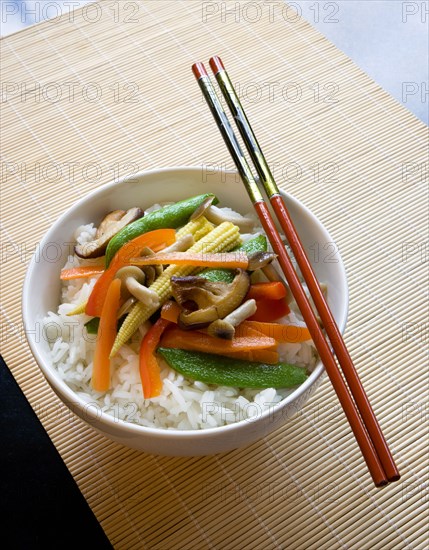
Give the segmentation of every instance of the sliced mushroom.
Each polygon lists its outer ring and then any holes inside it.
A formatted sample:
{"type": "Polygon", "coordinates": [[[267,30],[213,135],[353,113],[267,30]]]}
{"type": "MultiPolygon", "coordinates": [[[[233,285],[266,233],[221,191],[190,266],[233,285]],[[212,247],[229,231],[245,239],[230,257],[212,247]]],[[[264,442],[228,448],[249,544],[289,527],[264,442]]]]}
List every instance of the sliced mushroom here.
{"type": "Polygon", "coordinates": [[[239,227],[240,231],[245,232],[251,232],[254,228],[255,224],[255,220],[251,218],[245,217],[237,213],[232,211],[230,212],[212,205],[210,205],[204,212],[205,217],[211,222],[216,225],[218,225],[224,222],[230,222],[239,227]]]}
{"type": "Polygon", "coordinates": [[[205,214],[206,210],[210,207],[215,197],[214,194],[213,196],[207,197],[193,213],[190,217],[189,219],[192,220],[198,219],[200,217],[205,214]]]}
{"type": "Polygon", "coordinates": [[[254,314],[257,309],[255,299],[250,299],[242,304],[223,319],[216,320],[209,325],[208,332],[212,336],[228,340],[232,340],[235,334],[235,327],[237,326],[246,319],[254,314]]]}
{"type": "Polygon", "coordinates": [[[253,254],[249,256],[248,271],[254,271],[260,269],[271,263],[277,257],[276,254],[269,252],[261,251],[253,254]]]}
{"type": "Polygon", "coordinates": [[[121,210],[116,210],[107,214],[98,227],[95,240],[75,246],[75,251],[76,255],[82,258],[95,258],[104,255],[107,246],[112,237],[127,225],[132,222],[142,217],[144,213],[140,208],[134,207],[127,211],[121,210]]]}
{"type": "Polygon", "coordinates": [[[212,204],[214,197],[208,197],[193,213],[190,218],[191,220],[196,219],[204,215],[207,219],[209,221],[216,225],[218,225],[224,222],[230,222],[236,225],[240,228],[240,231],[247,232],[251,232],[256,224],[254,219],[245,217],[233,211],[229,211],[217,207],[212,204]]]}
{"type": "Polygon", "coordinates": [[[188,250],[195,242],[194,236],[190,233],[184,235],[181,237],[171,245],[162,250],[163,253],[169,252],[167,253],[179,251],[180,252],[188,250]]]}
{"type": "Polygon", "coordinates": [[[135,279],[138,283],[143,284],[145,280],[145,275],[142,270],[137,267],[133,266],[126,266],[116,271],[115,278],[122,280],[121,281],[121,298],[127,298],[131,295],[127,288],[127,279],[131,278],[135,279]]]}
{"type": "Polygon", "coordinates": [[[116,273],[115,278],[119,278],[121,281],[121,292],[122,296],[130,294],[138,300],[150,306],[157,307],[159,306],[159,297],[154,291],[147,288],[142,284],[145,279],[145,274],[138,268],[134,266],[127,266],[120,269],[116,273]],[[127,289],[128,293],[125,293],[127,289]]]}
{"type": "Polygon", "coordinates": [[[119,309],[117,313],[117,318],[119,319],[124,315],[128,313],[131,309],[131,308],[136,302],[137,301],[135,297],[131,296],[131,297],[127,299],[119,309]]]}
{"type": "MultiPolygon", "coordinates": [[[[153,283],[155,281],[156,275],[155,267],[151,265],[147,266],[143,266],[146,268],[144,270],[146,278],[145,281],[145,285],[146,287],[150,287],[153,283]]],[[[156,267],[161,267],[161,271],[162,270],[162,266],[158,266],[156,267]]]]}
{"type": "MultiPolygon", "coordinates": [[[[163,265],[146,265],[141,268],[145,274],[145,279],[144,284],[148,287],[152,285],[155,280],[163,271],[163,265]]],[[[154,252],[148,247],[146,247],[141,251],[140,256],[146,256],[146,257],[154,255],[154,252]]]]}
{"type": "Polygon", "coordinates": [[[217,319],[221,319],[237,308],[244,298],[249,288],[250,282],[250,277],[246,271],[239,269],[232,283],[212,282],[202,277],[197,276],[179,277],[172,277],[171,280],[173,296],[182,308],[182,312],[179,316],[179,325],[183,328],[201,328],[208,325],[213,321],[217,319]]]}
{"type": "Polygon", "coordinates": [[[283,279],[276,269],[272,263],[270,263],[263,267],[262,266],[262,271],[269,281],[275,282],[278,281],[282,281],[283,283],[283,279]]]}
{"type": "Polygon", "coordinates": [[[129,278],[126,282],[127,288],[131,294],[141,302],[149,306],[155,308],[159,308],[160,304],[159,298],[155,291],[151,290],[137,282],[134,278],[129,278]]]}

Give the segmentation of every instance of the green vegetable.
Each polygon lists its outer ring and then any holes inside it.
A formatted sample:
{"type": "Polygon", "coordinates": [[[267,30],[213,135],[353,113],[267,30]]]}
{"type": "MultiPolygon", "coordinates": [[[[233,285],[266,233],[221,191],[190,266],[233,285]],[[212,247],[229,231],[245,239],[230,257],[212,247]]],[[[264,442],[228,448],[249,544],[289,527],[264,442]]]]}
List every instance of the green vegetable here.
{"type": "MultiPolygon", "coordinates": [[[[213,282],[222,282],[231,283],[235,275],[235,271],[230,269],[216,268],[208,268],[200,273],[200,276],[205,278],[213,282]]],[[[263,235],[259,235],[256,237],[249,240],[245,243],[234,249],[234,251],[243,251],[250,255],[256,252],[263,252],[267,251],[267,238],[263,235]]]]}
{"type": "Polygon", "coordinates": [[[88,334],[97,334],[98,332],[99,325],[100,319],[99,317],[94,317],[88,321],[84,326],[85,326],[88,334]]]}
{"type": "Polygon", "coordinates": [[[226,357],[198,352],[167,348],[158,348],[158,352],[174,370],[191,379],[213,384],[251,388],[288,388],[296,386],[304,382],[308,376],[305,369],[284,363],[273,365],[244,361],[226,357]]]}
{"type": "Polygon", "coordinates": [[[195,210],[209,197],[214,197],[213,204],[217,204],[218,200],[213,194],[209,193],[183,200],[150,213],[126,226],[115,235],[110,241],[107,247],[105,261],[107,268],[116,252],[127,242],[142,234],[153,230],[165,228],[176,228],[185,225],[195,210]]]}
{"type": "MultiPolygon", "coordinates": [[[[88,334],[98,334],[100,319],[99,317],[94,317],[88,321],[84,326],[85,326],[88,334]]],[[[119,330],[123,323],[125,319],[125,316],[122,316],[118,321],[117,326],[117,330],[119,330]]]]}

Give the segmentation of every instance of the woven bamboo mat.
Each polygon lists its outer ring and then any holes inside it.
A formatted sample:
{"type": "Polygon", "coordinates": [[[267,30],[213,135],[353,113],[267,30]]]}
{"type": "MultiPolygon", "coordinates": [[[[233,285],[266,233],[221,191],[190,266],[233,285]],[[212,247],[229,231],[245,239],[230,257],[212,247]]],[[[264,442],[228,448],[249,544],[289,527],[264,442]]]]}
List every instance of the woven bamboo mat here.
{"type": "Polygon", "coordinates": [[[428,429],[427,406],[427,230],[427,130],[419,121],[368,78],[347,57],[283,4],[158,1],[102,3],[3,39],[3,94],[2,225],[2,354],[109,537],[116,548],[181,549],[199,548],[388,549],[427,548],[428,429]],[[347,266],[350,289],[350,312],[346,340],[403,476],[401,481],[378,491],[374,488],[334,394],[327,381],[294,420],[256,445],[220,456],[200,458],[167,458],[145,455],[110,442],[64,410],[44,380],[25,343],[20,314],[21,285],[28,262],[38,241],[61,212],[90,190],[116,177],[139,170],[161,166],[214,164],[232,168],[231,161],[199,93],[189,68],[192,62],[207,59],[215,53],[223,56],[280,184],[314,211],[330,230],[347,266]]]}

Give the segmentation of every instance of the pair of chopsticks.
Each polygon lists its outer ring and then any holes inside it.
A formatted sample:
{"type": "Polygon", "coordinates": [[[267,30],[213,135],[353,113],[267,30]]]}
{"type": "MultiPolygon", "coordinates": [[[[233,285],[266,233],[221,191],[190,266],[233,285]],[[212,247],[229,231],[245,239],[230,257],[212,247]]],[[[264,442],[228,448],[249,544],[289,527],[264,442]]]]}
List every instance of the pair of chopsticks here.
{"type": "Polygon", "coordinates": [[[250,167],[219,100],[217,94],[203,63],[194,63],[192,70],[233,159],[251,200],[278,260],[293,295],[303,316],[328,375],[339,399],[376,486],[382,486],[390,482],[398,480],[400,476],[376,418],[354,366],[339,329],[329,308],[279,190],[229,77],[220,58],[216,56],[210,59],[209,63],[243,140],[276,216],[285,235],[315,304],[328,338],[324,335],[279,234],[250,167]],[[336,355],[331,351],[331,346],[336,355]]]}

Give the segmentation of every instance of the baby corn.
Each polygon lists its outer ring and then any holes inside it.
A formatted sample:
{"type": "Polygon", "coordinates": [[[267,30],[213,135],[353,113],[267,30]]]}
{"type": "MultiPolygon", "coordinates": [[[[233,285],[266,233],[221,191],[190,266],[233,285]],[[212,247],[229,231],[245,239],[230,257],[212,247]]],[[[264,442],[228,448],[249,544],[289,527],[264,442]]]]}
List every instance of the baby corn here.
{"type": "MultiPolygon", "coordinates": [[[[207,234],[191,247],[187,251],[198,253],[209,253],[226,252],[234,248],[240,244],[240,237],[239,228],[230,222],[224,222],[207,234]]],[[[156,310],[138,301],[133,307],[121,327],[112,348],[111,357],[115,355],[121,346],[127,342],[142,323],[146,321],[156,310]]],[[[157,293],[161,305],[172,295],[171,281],[171,277],[175,276],[178,277],[186,276],[197,270],[199,267],[183,265],[179,266],[175,265],[170,265],[157,279],[149,288],[157,293]]]]}

